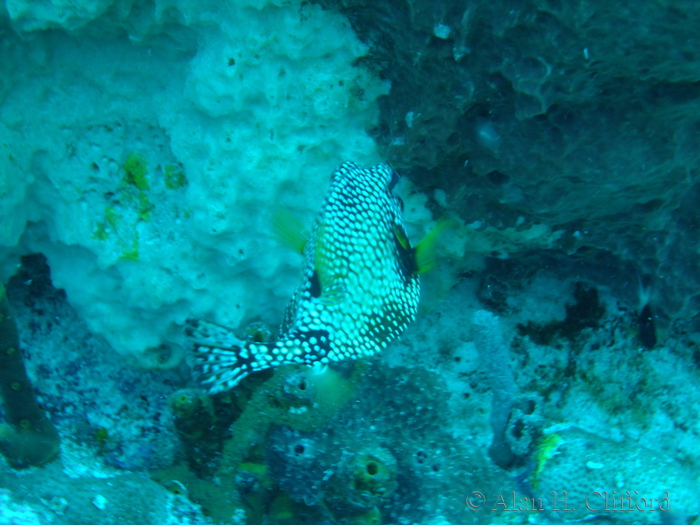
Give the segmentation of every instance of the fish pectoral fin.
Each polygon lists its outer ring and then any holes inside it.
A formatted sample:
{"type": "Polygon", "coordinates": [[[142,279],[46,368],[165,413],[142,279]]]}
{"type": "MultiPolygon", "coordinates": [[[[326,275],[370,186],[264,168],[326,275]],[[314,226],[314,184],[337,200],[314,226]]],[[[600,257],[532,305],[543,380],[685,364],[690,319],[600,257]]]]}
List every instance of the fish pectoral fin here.
{"type": "Polygon", "coordinates": [[[327,287],[322,290],[320,297],[320,302],[326,306],[333,306],[341,303],[347,298],[347,288],[341,281],[335,281],[330,283],[327,287]]]}
{"type": "Polygon", "coordinates": [[[316,280],[319,300],[322,304],[329,306],[337,304],[345,300],[348,291],[343,283],[347,277],[334,268],[332,262],[328,260],[324,254],[328,253],[327,245],[328,241],[325,225],[321,224],[317,228],[316,250],[314,256],[314,275],[316,280]]]}
{"type": "Polygon", "coordinates": [[[305,247],[309,237],[309,233],[300,220],[285,210],[280,209],[276,209],[273,215],[273,229],[276,237],[281,243],[299,253],[303,253],[305,247]]]}
{"type": "Polygon", "coordinates": [[[425,237],[415,246],[415,262],[418,273],[425,273],[433,269],[437,264],[437,243],[441,235],[455,223],[450,218],[440,218],[433,229],[425,235],[425,237]]]}

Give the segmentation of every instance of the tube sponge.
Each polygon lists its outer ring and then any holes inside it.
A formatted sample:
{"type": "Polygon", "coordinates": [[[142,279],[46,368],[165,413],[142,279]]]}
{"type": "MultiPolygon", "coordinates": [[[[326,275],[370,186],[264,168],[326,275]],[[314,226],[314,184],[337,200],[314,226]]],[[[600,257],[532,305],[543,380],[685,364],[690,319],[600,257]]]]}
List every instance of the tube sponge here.
{"type": "Polygon", "coordinates": [[[475,312],[473,319],[474,327],[474,342],[478,350],[482,367],[489,380],[492,393],[491,414],[491,425],[493,432],[492,444],[489,448],[489,454],[494,463],[503,468],[508,468],[514,460],[514,455],[506,439],[506,433],[513,406],[517,395],[514,375],[509,366],[510,357],[509,346],[504,339],[499,317],[485,310],[475,312]]]}
{"type": "Polygon", "coordinates": [[[383,499],[390,496],[397,488],[398,462],[389,450],[383,447],[375,445],[371,445],[352,453],[346,454],[338,466],[336,472],[329,485],[325,501],[331,511],[336,514],[349,515],[359,514],[363,509],[369,510],[381,504],[383,499]]]}
{"type": "Polygon", "coordinates": [[[3,399],[7,425],[0,425],[0,451],[13,468],[23,468],[45,464],[58,454],[60,443],[58,432],[39,406],[26,371],[19,343],[18,331],[12,315],[4,286],[0,283],[0,395],[3,399]]]}
{"type": "Polygon", "coordinates": [[[199,475],[208,474],[215,456],[220,453],[222,438],[215,421],[214,408],[212,401],[203,391],[192,389],[181,389],[169,397],[168,404],[173,416],[173,421],[191,470],[199,475]]]}

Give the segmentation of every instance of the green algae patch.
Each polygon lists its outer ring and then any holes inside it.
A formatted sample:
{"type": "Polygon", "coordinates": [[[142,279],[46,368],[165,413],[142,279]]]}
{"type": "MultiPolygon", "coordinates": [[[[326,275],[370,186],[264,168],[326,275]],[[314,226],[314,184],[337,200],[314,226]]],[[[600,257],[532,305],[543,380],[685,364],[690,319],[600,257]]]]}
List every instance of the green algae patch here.
{"type": "Polygon", "coordinates": [[[147,176],[147,161],[144,155],[132,151],[128,156],[124,164],[124,181],[140,190],[145,190],[150,188],[147,176]]]}
{"type": "Polygon", "coordinates": [[[139,241],[138,232],[134,231],[135,236],[131,244],[127,246],[124,242],[120,243],[122,251],[120,258],[122,260],[139,261],[139,241]]]}
{"type": "Polygon", "coordinates": [[[97,223],[93,232],[93,238],[102,241],[106,241],[110,234],[116,232],[119,221],[119,216],[114,208],[106,205],[104,210],[105,216],[103,220],[97,223]]]}
{"type": "Polygon", "coordinates": [[[183,170],[173,165],[168,164],[164,167],[165,187],[172,190],[178,190],[183,188],[187,186],[188,181],[183,170]]]}
{"type": "MultiPolygon", "coordinates": [[[[111,239],[115,246],[121,253],[118,259],[135,261],[139,261],[139,238],[138,231],[133,227],[125,227],[122,216],[112,206],[105,206],[104,213],[104,219],[96,223],[92,235],[93,239],[103,242],[109,241],[111,239]]],[[[145,205],[138,210],[138,219],[144,221],[150,220],[150,207],[146,208],[145,205]]]]}
{"type": "Polygon", "coordinates": [[[155,207],[150,201],[146,193],[140,190],[137,196],[138,204],[138,219],[145,222],[149,222],[151,218],[151,210],[155,207]]]}

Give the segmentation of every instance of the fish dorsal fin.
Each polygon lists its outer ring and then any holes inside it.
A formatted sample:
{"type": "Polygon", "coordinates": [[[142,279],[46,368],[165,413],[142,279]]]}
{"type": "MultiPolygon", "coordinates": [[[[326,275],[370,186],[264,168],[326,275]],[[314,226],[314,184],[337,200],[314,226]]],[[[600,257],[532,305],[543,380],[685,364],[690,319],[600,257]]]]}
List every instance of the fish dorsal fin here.
{"type": "Polygon", "coordinates": [[[274,211],[273,220],[273,229],[276,237],[281,243],[299,253],[303,253],[305,247],[309,236],[308,232],[304,227],[300,220],[287,211],[280,209],[274,211]]]}

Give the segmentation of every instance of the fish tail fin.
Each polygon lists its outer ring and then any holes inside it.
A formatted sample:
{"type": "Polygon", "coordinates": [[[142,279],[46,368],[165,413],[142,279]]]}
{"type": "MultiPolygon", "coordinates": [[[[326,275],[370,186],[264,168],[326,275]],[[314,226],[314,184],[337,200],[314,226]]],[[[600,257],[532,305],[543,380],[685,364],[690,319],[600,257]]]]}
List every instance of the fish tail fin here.
{"type": "Polygon", "coordinates": [[[192,342],[194,350],[194,367],[199,376],[200,381],[207,389],[210,394],[220,393],[231,389],[250,373],[263,368],[253,366],[255,362],[251,357],[250,342],[236,337],[232,329],[213,323],[200,320],[188,319],[186,333],[192,342]]]}

